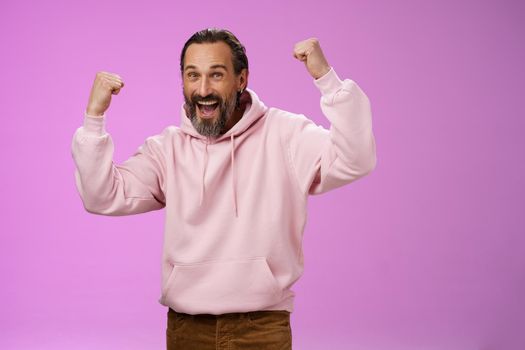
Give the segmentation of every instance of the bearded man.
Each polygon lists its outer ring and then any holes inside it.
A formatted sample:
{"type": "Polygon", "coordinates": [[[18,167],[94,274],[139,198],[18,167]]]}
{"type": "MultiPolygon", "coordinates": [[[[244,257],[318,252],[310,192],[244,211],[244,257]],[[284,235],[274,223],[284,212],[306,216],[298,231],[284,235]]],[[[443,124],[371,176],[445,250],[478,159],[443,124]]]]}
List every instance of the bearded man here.
{"type": "Polygon", "coordinates": [[[111,100],[125,86],[122,77],[115,73],[97,72],[82,125],[73,135],[72,152],[76,167],[76,184],[84,206],[88,212],[103,215],[131,215],[164,208],[166,216],[162,262],[162,284],[159,303],[167,307],[166,349],[247,349],[292,349],[290,318],[295,294],[291,288],[303,273],[302,236],[306,221],[308,196],[323,193],[350,183],[370,173],[376,166],[376,153],[369,99],[354,80],[341,80],[327,60],[316,38],[299,41],[293,49],[294,57],[304,64],[321,94],[321,109],[332,125],[329,130],[317,125],[305,116],[266,106],[254,91],[248,88],[249,67],[245,48],[230,31],[218,29],[205,29],[192,35],[182,49],[180,66],[185,104],[181,107],[181,127],[168,126],[160,134],[149,137],[134,155],[121,164],[113,163],[113,141],[105,127],[107,110],[111,100]]]}

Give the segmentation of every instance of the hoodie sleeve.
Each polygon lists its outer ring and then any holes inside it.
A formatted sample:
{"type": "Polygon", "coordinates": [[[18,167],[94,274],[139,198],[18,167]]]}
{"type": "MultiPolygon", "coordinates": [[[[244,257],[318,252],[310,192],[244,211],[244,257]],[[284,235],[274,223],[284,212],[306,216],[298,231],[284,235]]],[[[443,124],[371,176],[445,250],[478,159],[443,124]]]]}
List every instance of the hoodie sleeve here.
{"type": "Polygon", "coordinates": [[[165,206],[165,198],[162,188],[164,174],[165,162],[161,147],[164,139],[166,130],[160,135],[149,137],[145,141],[131,157],[119,165],[113,163],[114,146],[111,136],[105,129],[105,115],[100,117],[90,116],[85,113],[83,126],[77,129],[72,139],[72,155],[76,166],[75,173],[76,186],[85,208],[89,213],[115,216],[136,214],[160,209],[165,206]]]}
{"type": "Polygon", "coordinates": [[[317,125],[303,115],[296,116],[292,134],[289,138],[288,145],[291,162],[302,193],[307,194],[321,194],[354,181],[368,174],[376,167],[376,153],[375,140],[372,129],[372,120],[370,103],[367,96],[353,80],[346,79],[342,82],[332,67],[329,72],[313,82],[319,89],[322,95],[320,103],[322,112],[331,123],[329,130],[317,125]]]}

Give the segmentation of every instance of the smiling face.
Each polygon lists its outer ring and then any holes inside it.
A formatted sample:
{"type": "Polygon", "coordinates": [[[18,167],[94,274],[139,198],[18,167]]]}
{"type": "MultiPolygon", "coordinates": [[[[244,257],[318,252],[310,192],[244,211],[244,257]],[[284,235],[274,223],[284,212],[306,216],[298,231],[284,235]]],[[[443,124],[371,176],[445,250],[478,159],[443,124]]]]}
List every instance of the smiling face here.
{"type": "Polygon", "coordinates": [[[226,43],[219,41],[214,43],[195,43],[188,46],[184,60],[183,77],[183,90],[186,112],[196,130],[202,135],[216,137],[225,131],[226,126],[236,110],[238,91],[245,88],[247,73],[245,69],[237,76],[234,71],[231,49],[226,43]]]}

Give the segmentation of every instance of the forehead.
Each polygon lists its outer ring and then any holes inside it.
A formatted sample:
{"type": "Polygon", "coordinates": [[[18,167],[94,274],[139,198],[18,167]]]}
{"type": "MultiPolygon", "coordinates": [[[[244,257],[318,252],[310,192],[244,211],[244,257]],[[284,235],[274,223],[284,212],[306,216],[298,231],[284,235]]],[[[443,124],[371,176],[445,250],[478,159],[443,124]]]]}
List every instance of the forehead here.
{"type": "Polygon", "coordinates": [[[206,69],[211,66],[219,64],[224,65],[231,69],[233,68],[231,48],[225,43],[221,41],[220,42],[210,43],[194,43],[189,46],[186,51],[184,61],[184,67],[192,65],[200,69],[206,69]]]}

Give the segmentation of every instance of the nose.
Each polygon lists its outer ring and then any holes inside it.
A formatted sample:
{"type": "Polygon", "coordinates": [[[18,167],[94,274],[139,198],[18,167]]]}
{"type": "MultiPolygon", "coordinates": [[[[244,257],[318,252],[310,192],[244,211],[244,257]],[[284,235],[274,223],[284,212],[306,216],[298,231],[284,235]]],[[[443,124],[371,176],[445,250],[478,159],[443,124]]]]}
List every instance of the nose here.
{"type": "Polygon", "coordinates": [[[198,88],[198,92],[200,96],[204,97],[210,94],[211,92],[210,82],[206,76],[202,76],[198,88]]]}

